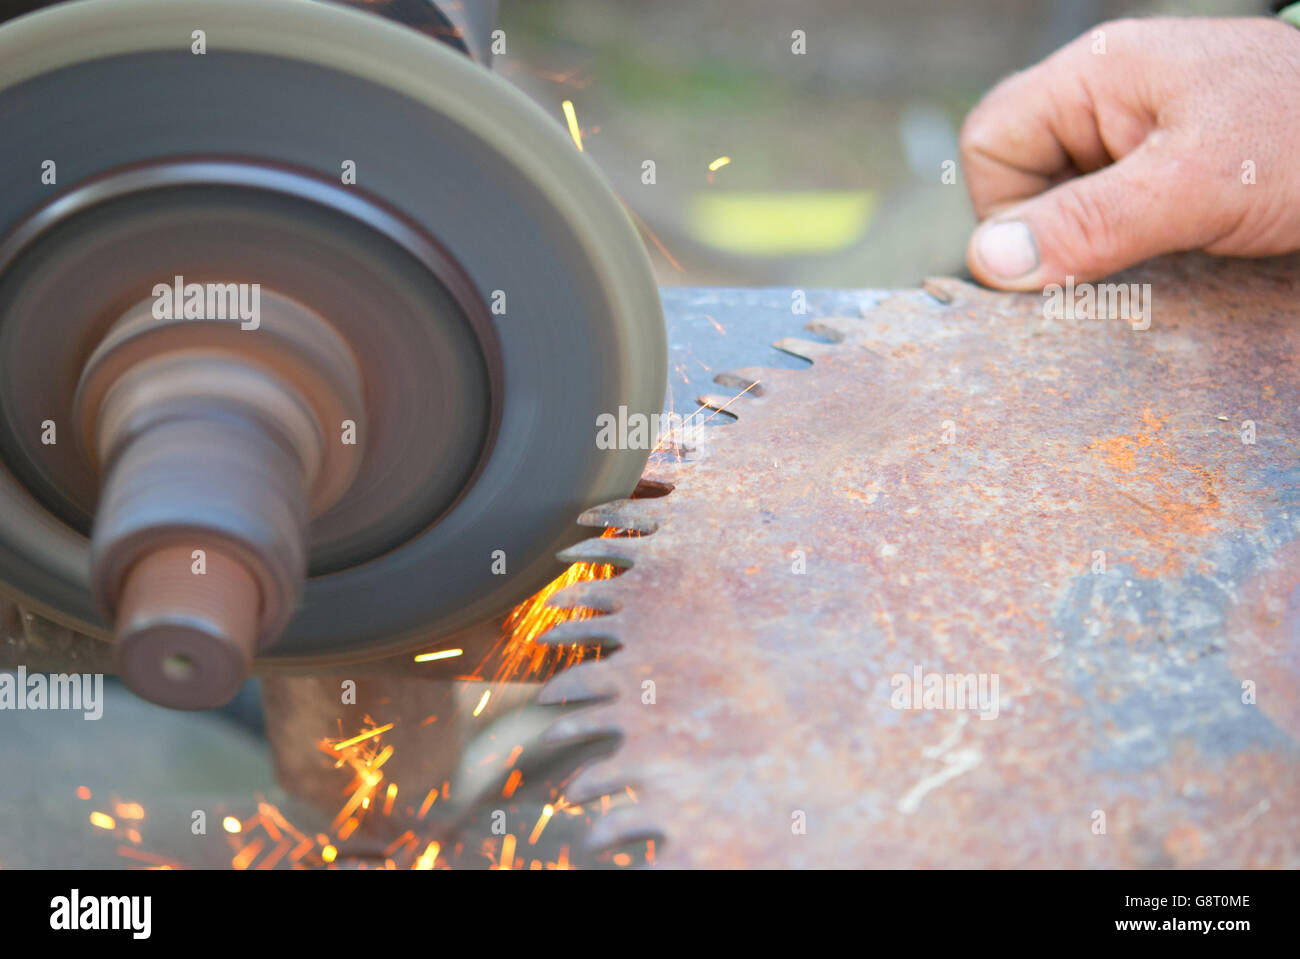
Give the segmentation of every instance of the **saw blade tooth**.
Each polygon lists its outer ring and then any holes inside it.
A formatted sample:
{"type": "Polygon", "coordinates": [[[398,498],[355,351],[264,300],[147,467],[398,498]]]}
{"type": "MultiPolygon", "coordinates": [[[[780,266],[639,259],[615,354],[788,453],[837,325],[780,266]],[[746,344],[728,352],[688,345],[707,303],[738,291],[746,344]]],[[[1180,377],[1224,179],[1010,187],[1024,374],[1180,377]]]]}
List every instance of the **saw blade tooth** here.
{"type": "Polygon", "coordinates": [[[577,804],[587,804],[607,796],[611,797],[610,806],[631,805],[630,795],[635,795],[640,799],[644,784],[623,774],[617,767],[617,751],[602,756],[592,756],[577,767],[563,785],[562,791],[567,801],[577,804]]]}
{"type": "Polygon", "coordinates": [[[923,281],[921,289],[942,304],[949,305],[990,296],[990,291],[966,281],[953,277],[939,276],[937,277],[928,277],[923,281]]]}
{"type": "Polygon", "coordinates": [[[750,396],[763,397],[773,384],[792,375],[796,375],[798,371],[776,369],[765,367],[746,367],[720,372],[714,376],[713,381],[719,385],[745,393],[750,396]]]}
{"type": "Polygon", "coordinates": [[[635,565],[638,558],[646,555],[652,537],[630,536],[602,536],[584,540],[560,552],[557,556],[561,561],[568,563],[584,562],[607,563],[626,568],[635,565]]]}
{"type": "Polygon", "coordinates": [[[844,343],[853,340],[862,334],[864,326],[862,318],[844,317],[817,318],[805,324],[805,329],[819,336],[823,336],[837,343],[844,343]]]}
{"type": "Polygon", "coordinates": [[[573,666],[553,676],[540,689],[535,700],[539,705],[548,706],[566,705],[579,706],[593,706],[611,701],[617,696],[617,687],[613,678],[602,668],[603,660],[588,660],[573,666]]]}
{"type": "MultiPolygon", "coordinates": [[[[920,315],[925,316],[941,314],[946,304],[933,294],[923,290],[910,290],[895,293],[883,299],[874,306],[863,310],[863,318],[868,320],[884,316],[898,316],[900,321],[920,315]]],[[[941,296],[951,296],[941,287],[936,285],[935,289],[941,296]]]]}
{"type": "Polygon", "coordinates": [[[621,642],[618,637],[618,614],[606,614],[584,619],[569,620],[551,628],[533,640],[536,644],[544,646],[566,646],[573,645],[612,651],[621,647],[621,642]],[[609,620],[617,621],[610,624],[609,620]]]}
{"type": "Polygon", "coordinates": [[[589,609],[605,613],[616,613],[622,606],[613,587],[616,580],[592,580],[567,586],[554,593],[547,601],[547,605],[559,609],[589,609]]]}
{"type": "Polygon", "coordinates": [[[632,495],[631,500],[657,499],[667,495],[675,488],[675,483],[667,482],[660,478],[662,472],[657,466],[648,464],[647,468],[632,495]]]}
{"type": "Polygon", "coordinates": [[[589,702],[569,703],[564,707],[569,711],[545,728],[536,738],[560,760],[565,760],[571,770],[597,762],[603,762],[615,754],[624,742],[625,733],[597,708],[603,699],[589,702]],[[589,745],[595,741],[608,747],[590,755],[589,745]]]}
{"type": "Polygon", "coordinates": [[[630,530],[644,534],[650,534],[658,529],[660,517],[666,512],[656,499],[645,499],[639,500],[623,499],[601,504],[584,511],[578,518],[577,525],[599,528],[616,528],[630,530]]]}
{"type": "Polygon", "coordinates": [[[834,355],[838,347],[834,344],[821,343],[794,337],[786,337],[777,341],[772,345],[778,350],[815,362],[824,360],[834,355]]]}
{"type": "MultiPolygon", "coordinates": [[[[664,845],[667,838],[663,829],[650,811],[635,803],[620,804],[595,820],[582,841],[583,848],[594,854],[623,850],[629,847],[639,847],[648,841],[654,841],[657,847],[664,845]]],[[[601,795],[616,795],[608,793],[601,795]]]]}

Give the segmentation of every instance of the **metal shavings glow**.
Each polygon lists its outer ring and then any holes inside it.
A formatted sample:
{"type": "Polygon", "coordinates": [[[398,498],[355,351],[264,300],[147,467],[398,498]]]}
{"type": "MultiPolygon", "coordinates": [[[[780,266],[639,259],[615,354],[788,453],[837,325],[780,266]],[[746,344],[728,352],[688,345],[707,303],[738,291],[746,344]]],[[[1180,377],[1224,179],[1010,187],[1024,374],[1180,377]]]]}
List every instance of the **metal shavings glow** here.
{"type": "MultiPolygon", "coordinates": [[[[322,739],[318,746],[337,768],[349,768],[354,776],[343,791],[343,802],[327,832],[307,835],[291,824],[274,805],[259,798],[256,813],[242,818],[227,814],[221,821],[231,850],[230,867],[235,869],[318,868],[452,869],[464,866],[503,869],[566,870],[574,867],[566,834],[547,829],[560,812],[565,823],[590,825],[619,799],[636,798],[631,789],[614,797],[606,795],[585,807],[569,803],[557,788],[539,780],[532,789],[550,789],[550,801],[530,814],[511,804],[511,815],[525,815],[517,832],[467,849],[462,842],[446,842],[446,820],[427,819],[437,803],[450,800],[450,781],[428,788],[419,784],[412,795],[424,797],[417,810],[407,805],[405,825],[429,820],[424,836],[409,828],[381,850],[374,846],[375,832],[363,829],[368,817],[397,817],[398,783],[387,778],[383,767],[394,756],[394,746],[383,742],[384,734],[395,728],[397,720],[380,725],[367,715],[359,732],[348,737],[322,739]],[[524,837],[537,856],[516,859],[516,850],[524,837]]],[[[542,642],[545,633],[562,622],[592,618],[599,613],[586,607],[559,609],[548,604],[551,596],[569,585],[612,577],[620,571],[611,563],[576,563],[510,614],[494,647],[472,675],[461,678],[486,683],[473,713],[476,717],[487,710],[497,684],[524,681],[539,682],[582,660],[601,656],[601,646],[584,643],[553,645],[542,642]]],[[[117,846],[122,857],[155,869],[186,868],[183,864],[141,849],[141,833],[104,812],[90,816],[91,824],[131,843],[117,846]]],[[[512,801],[525,780],[520,763],[526,751],[524,744],[514,743],[487,758],[509,774],[501,794],[512,801]]],[[[132,822],[143,820],[144,806],[133,802],[118,802],[112,807],[132,822]]],[[[603,853],[595,863],[620,867],[632,859],[623,853],[620,862],[603,853]]],[[[604,537],[640,535],[631,531],[607,529],[604,537]]],[[[426,655],[452,659],[450,649],[426,655]]],[[[89,799],[89,790],[82,786],[76,793],[89,799]]],[[[652,861],[653,847],[646,846],[646,861],[652,861]]]]}
{"type": "MultiPolygon", "coordinates": [[[[608,579],[620,572],[612,563],[579,562],[572,564],[559,576],[513,610],[504,621],[501,636],[473,673],[463,679],[484,679],[484,673],[491,671],[490,681],[494,684],[525,681],[544,682],[557,673],[589,658],[600,659],[602,647],[588,643],[553,644],[541,641],[545,633],[563,622],[586,620],[598,615],[597,611],[586,607],[559,608],[550,604],[551,598],[561,590],[580,583],[608,579]]],[[[607,529],[601,536],[610,537],[640,534],[616,529],[607,529]]]]}
{"type": "Polygon", "coordinates": [[[554,808],[551,804],[546,804],[528,840],[530,845],[535,845],[540,837],[545,827],[552,817],[554,813],[554,808]]]}
{"type": "Polygon", "coordinates": [[[421,806],[417,817],[422,820],[427,814],[429,810],[438,797],[438,791],[436,787],[430,790],[421,806]]]}
{"type": "Polygon", "coordinates": [[[506,798],[512,798],[515,792],[522,781],[522,772],[516,769],[511,772],[503,789],[503,796],[506,798]]]}
{"type": "Polygon", "coordinates": [[[260,839],[255,839],[237,853],[232,860],[232,867],[237,870],[245,870],[261,852],[264,846],[264,841],[260,839]]]}
{"type": "Polygon", "coordinates": [[[419,857],[414,868],[418,870],[431,870],[436,862],[440,851],[440,844],[436,842],[430,842],[423,853],[419,857]]]}
{"type": "Polygon", "coordinates": [[[331,748],[336,751],[342,751],[366,740],[379,735],[393,728],[393,724],[390,723],[383,726],[368,730],[352,738],[331,744],[331,748]]]}

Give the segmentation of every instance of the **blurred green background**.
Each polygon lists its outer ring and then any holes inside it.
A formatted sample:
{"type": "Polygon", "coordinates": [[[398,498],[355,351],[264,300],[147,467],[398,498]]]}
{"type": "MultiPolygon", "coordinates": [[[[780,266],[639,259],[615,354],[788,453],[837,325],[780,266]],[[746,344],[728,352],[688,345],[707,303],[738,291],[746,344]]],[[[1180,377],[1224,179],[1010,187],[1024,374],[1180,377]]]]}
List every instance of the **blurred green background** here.
{"type": "Polygon", "coordinates": [[[962,272],[965,242],[974,223],[959,169],[951,185],[941,179],[944,161],[957,161],[956,136],[965,112],[1002,76],[1033,63],[1102,20],[1125,15],[1180,14],[1250,15],[1267,12],[1267,0],[1171,0],[1143,3],[1097,0],[503,0],[499,25],[506,31],[507,52],[494,67],[563,123],[562,101],[571,100],[586,148],[657,243],[646,240],[661,284],[914,287],[925,274],[962,272]],[[806,54],[791,52],[795,29],[806,34],[806,54]],[[655,183],[642,183],[645,161],[654,161],[655,183]],[[709,165],[723,156],[732,161],[710,174],[709,165]]]}

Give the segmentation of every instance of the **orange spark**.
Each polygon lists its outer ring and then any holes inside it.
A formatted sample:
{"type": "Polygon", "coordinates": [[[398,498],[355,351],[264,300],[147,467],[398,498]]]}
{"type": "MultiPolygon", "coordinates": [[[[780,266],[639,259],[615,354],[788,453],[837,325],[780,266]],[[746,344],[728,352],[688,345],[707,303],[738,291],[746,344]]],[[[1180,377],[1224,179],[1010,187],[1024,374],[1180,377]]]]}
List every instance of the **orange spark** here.
{"type": "MultiPolygon", "coordinates": [[[[581,662],[589,656],[599,658],[600,650],[580,643],[556,645],[538,641],[547,631],[564,622],[586,620],[597,614],[593,609],[581,607],[563,609],[550,605],[551,596],[569,586],[588,581],[608,579],[616,574],[616,568],[610,563],[577,562],[573,564],[541,590],[514,608],[504,622],[501,637],[479,665],[477,672],[485,670],[493,663],[492,682],[545,681],[557,672],[581,662]]],[[[604,536],[620,536],[621,530],[606,529],[604,536]]],[[[481,680],[481,676],[460,677],[481,680]]]]}
{"type": "Polygon", "coordinates": [[[394,724],[389,722],[388,724],[368,730],[349,739],[331,744],[334,751],[339,751],[379,735],[393,728],[394,724]]]}
{"type": "Polygon", "coordinates": [[[398,790],[398,785],[395,783],[390,783],[387,789],[385,803],[383,810],[383,816],[390,816],[398,790]]]}
{"type": "Polygon", "coordinates": [[[115,810],[119,817],[125,819],[142,820],[146,814],[141,804],[133,802],[120,802],[115,804],[115,810]]]}
{"type": "Polygon", "coordinates": [[[280,842],[272,851],[256,868],[260,871],[268,871],[274,868],[285,856],[291,848],[291,843],[280,842]]]}
{"type": "Polygon", "coordinates": [[[438,797],[438,789],[435,787],[429,791],[419,810],[418,818],[422,820],[438,797]]]}
{"type": "Polygon", "coordinates": [[[263,823],[266,830],[276,842],[280,842],[282,836],[280,831],[281,827],[298,838],[302,838],[302,834],[290,825],[273,805],[265,802],[258,802],[259,818],[263,823]]]}
{"type": "Polygon", "coordinates": [[[507,834],[503,841],[499,868],[507,871],[511,869],[516,845],[516,837],[512,834],[507,834]]]}
{"type": "Polygon", "coordinates": [[[436,862],[440,851],[440,844],[437,842],[430,842],[424,851],[417,860],[414,868],[417,870],[431,870],[436,862]]]}
{"type": "Polygon", "coordinates": [[[91,792],[89,788],[85,786],[78,786],[76,792],[77,797],[82,800],[89,800],[91,797],[91,792]]]}
{"type": "Polygon", "coordinates": [[[418,842],[418,839],[413,831],[407,829],[383,850],[383,856],[389,857],[408,844],[418,842]]]}
{"type": "Polygon", "coordinates": [[[516,769],[511,772],[503,789],[503,794],[504,798],[511,798],[522,781],[522,772],[516,769]]]}
{"type": "Polygon", "coordinates": [[[251,842],[240,850],[232,859],[231,864],[234,869],[239,870],[245,870],[262,850],[264,844],[262,839],[256,839],[251,842]]]}
{"type": "Polygon", "coordinates": [[[331,828],[336,829],[350,817],[358,808],[362,808],[369,801],[370,793],[377,785],[379,780],[377,779],[373,782],[362,782],[352,794],[332,823],[331,828]]]}
{"type": "Polygon", "coordinates": [[[536,825],[531,833],[528,841],[530,845],[535,845],[554,813],[554,809],[552,805],[548,804],[544,807],[536,825]]]}

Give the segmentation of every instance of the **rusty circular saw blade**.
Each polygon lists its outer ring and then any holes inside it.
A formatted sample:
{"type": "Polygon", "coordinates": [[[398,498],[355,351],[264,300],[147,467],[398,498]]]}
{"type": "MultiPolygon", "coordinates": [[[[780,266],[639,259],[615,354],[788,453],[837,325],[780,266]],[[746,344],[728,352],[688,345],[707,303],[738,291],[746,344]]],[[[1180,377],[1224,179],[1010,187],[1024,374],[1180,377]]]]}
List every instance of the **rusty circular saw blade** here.
{"type": "Polygon", "coordinates": [[[610,614],[563,627],[562,642],[611,636],[621,648],[552,679],[543,702],[591,705],[556,722],[550,740],[618,731],[625,740],[611,759],[581,770],[565,789],[573,801],[634,784],[640,801],[604,819],[589,838],[595,846],[661,834],[660,865],[706,867],[1027,867],[1290,866],[1300,864],[1300,777],[1295,672],[1240,669],[1296,655],[1297,603],[1285,594],[1268,598],[1277,614],[1242,656],[1227,625],[1236,603],[1260,603],[1270,581],[1292,590],[1297,575],[1258,578],[1273,562],[1300,562],[1282,548],[1300,529],[1300,387],[1298,383],[1300,260],[1236,263],[1186,256],[1119,279],[1151,285],[1152,328],[1137,332],[1125,320],[1045,318],[1042,296],[991,293],[956,281],[937,281],[855,317],[808,324],[839,343],[778,343],[814,361],[809,371],[741,371],[724,383],[762,382],[728,409],[740,417],[692,463],[646,473],[675,487],[666,498],[609,504],[584,516],[586,524],[641,529],[647,536],[579,545],[570,558],[618,556],[627,573],[556,597],[610,614]],[[987,709],[897,709],[891,699],[917,671],[998,680],[996,717],[987,709]],[[1255,443],[1242,443],[1243,420],[1255,422],[1255,443]],[[1255,684],[1258,705],[1242,702],[1244,682],[1255,684]]]}

